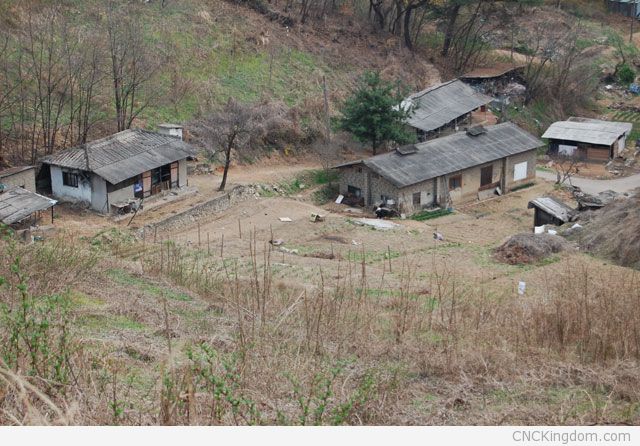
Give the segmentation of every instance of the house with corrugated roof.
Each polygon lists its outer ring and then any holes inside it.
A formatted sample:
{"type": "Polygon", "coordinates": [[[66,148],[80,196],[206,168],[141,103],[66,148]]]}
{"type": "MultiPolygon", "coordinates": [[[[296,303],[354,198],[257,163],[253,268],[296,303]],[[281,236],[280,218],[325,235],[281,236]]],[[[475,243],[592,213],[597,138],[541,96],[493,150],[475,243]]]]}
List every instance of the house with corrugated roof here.
{"type": "Polygon", "coordinates": [[[487,198],[508,192],[515,187],[532,181],[535,177],[536,150],[544,145],[542,141],[512,123],[508,122],[486,127],[475,127],[443,137],[409,146],[404,146],[384,154],[335,166],[339,172],[340,192],[345,198],[345,203],[358,203],[365,206],[395,204],[400,212],[411,213],[427,208],[450,206],[487,198]]]}
{"type": "Polygon", "coordinates": [[[194,156],[197,150],[176,136],[137,129],[129,129],[101,139],[68,149],[42,159],[43,166],[39,175],[40,178],[48,179],[47,191],[61,201],[82,202],[101,213],[112,213],[166,190],[179,188],[187,185],[187,158],[194,156]]]}
{"type": "Polygon", "coordinates": [[[620,152],[625,148],[627,139],[633,128],[632,123],[622,122],[606,121],[594,119],[577,117],[571,117],[564,121],[554,122],[541,137],[548,140],[548,155],[555,156],[574,157],[581,160],[594,161],[605,161],[620,156],[620,152]]]}
{"type": "Polygon", "coordinates": [[[454,129],[458,126],[471,125],[471,113],[475,111],[486,111],[487,107],[494,99],[477,91],[457,78],[428,88],[410,96],[402,102],[401,107],[412,110],[407,122],[408,126],[415,129],[418,141],[423,141],[432,137],[437,136],[447,129],[454,129]]]}

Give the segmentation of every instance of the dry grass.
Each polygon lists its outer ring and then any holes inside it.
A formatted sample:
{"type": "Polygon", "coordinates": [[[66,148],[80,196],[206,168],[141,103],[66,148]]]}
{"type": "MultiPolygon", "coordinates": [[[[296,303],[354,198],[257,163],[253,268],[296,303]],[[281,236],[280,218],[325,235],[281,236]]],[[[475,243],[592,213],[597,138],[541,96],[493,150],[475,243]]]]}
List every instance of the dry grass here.
{"type": "MultiPolygon", "coordinates": [[[[434,254],[430,271],[418,271],[410,255],[394,261],[401,278],[397,287],[383,288],[379,277],[371,277],[363,254],[361,263],[335,259],[330,268],[319,269],[312,283],[286,284],[273,279],[275,263],[271,246],[245,233],[249,260],[229,259],[177,247],[170,242],[146,244],[125,239],[98,246],[67,237],[64,244],[54,241],[28,247],[1,247],[22,260],[21,272],[33,297],[43,293],[84,293],[84,304],[73,306],[65,322],[52,319],[52,327],[70,326],[69,350],[51,354],[67,356],[68,380],[56,383],[27,371],[28,354],[12,366],[2,365],[0,389],[0,418],[3,424],[488,424],[639,423],[637,378],[640,355],[639,313],[640,289],[636,272],[624,269],[596,270],[590,262],[576,260],[555,271],[543,270],[545,287],[540,294],[515,298],[508,289],[502,295],[482,286],[471,286],[460,272],[434,254]],[[79,266],[94,258],[98,265],[86,272],[79,266]],[[88,317],[104,322],[84,329],[88,317]],[[49,268],[60,280],[55,282],[41,270],[49,268]],[[52,263],[49,258],[66,259],[52,263]]],[[[0,290],[4,304],[20,301],[19,283],[9,258],[0,269],[7,282],[0,290]]],[[[6,325],[0,326],[0,337],[6,342],[6,325]]]]}

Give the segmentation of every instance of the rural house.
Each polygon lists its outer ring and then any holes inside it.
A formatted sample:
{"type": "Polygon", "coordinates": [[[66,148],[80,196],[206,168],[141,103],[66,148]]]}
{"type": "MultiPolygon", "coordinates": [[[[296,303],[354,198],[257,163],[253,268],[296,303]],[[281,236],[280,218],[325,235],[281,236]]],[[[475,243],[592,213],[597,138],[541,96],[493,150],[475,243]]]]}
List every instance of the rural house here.
{"type": "Polygon", "coordinates": [[[543,142],[512,123],[504,123],[484,128],[476,127],[447,136],[414,145],[401,147],[391,152],[337,166],[340,178],[340,193],[353,202],[359,201],[363,205],[395,203],[401,212],[410,213],[426,208],[462,203],[490,197],[531,181],[535,178],[536,149],[543,146],[543,142]]]}
{"type": "Polygon", "coordinates": [[[159,193],[164,190],[182,187],[187,184],[187,158],[195,155],[195,149],[177,137],[138,129],[129,129],[101,139],[51,155],[42,159],[43,166],[39,176],[48,178],[50,190],[54,197],[64,200],[87,203],[93,209],[102,213],[111,213],[127,207],[134,201],[143,199],[159,193]]]}
{"type": "Polygon", "coordinates": [[[549,145],[548,154],[571,157],[575,157],[580,160],[591,161],[605,161],[619,156],[621,151],[625,148],[627,138],[631,132],[633,126],[631,123],[606,121],[584,118],[571,117],[567,120],[553,123],[541,137],[548,139],[549,145]]]}
{"type": "Polygon", "coordinates": [[[471,112],[476,110],[485,111],[488,104],[494,99],[478,92],[468,85],[458,79],[450,81],[433,86],[410,96],[402,102],[401,107],[406,108],[413,107],[413,111],[407,121],[408,126],[415,129],[419,141],[424,141],[439,134],[448,128],[455,128],[461,124],[470,124],[471,112]]]}

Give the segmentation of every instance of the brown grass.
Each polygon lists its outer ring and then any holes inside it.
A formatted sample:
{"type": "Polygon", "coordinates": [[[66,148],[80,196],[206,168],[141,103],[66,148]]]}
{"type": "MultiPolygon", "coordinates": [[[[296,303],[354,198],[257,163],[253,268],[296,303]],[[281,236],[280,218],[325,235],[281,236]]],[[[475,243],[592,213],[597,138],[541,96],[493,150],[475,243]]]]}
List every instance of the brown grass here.
{"type": "MultiPolygon", "coordinates": [[[[69,352],[70,379],[53,387],[39,376],[25,376],[20,366],[0,369],[0,420],[5,424],[492,424],[638,423],[637,386],[640,354],[640,289],[636,272],[623,269],[598,271],[589,262],[576,260],[559,269],[547,270],[541,295],[515,297],[508,289],[500,295],[483,286],[471,286],[460,272],[434,254],[430,271],[418,271],[408,255],[394,262],[402,280],[391,289],[378,286],[385,281],[368,275],[366,262],[333,261],[333,268],[319,269],[313,283],[285,284],[273,280],[272,247],[250,235],[247,244],[249,262],[204,255],[167,243],[118,242],[98,250],[79,240],[11,248],[12,256],[24,259],[24,274],[29,276],[29,289],[62,292],[70,287],[98,294],[111,286],[116,313],[148,326],[145,336],[126,328],[97,337],[77,329],[72,332],[78,347],[69,352]],[[168,289],[190,288],[195,303],[176,302],[164,296],[136,295],[131,286],[116,289],[104,273],[117,265],[135,278],[168,289]],[[81,275],[76,261],[55,263],[60,281],[55,283],[41,272],[46,250],[57,250],[56,258],[99,258],[91,279],[81,275]],[[207,310],[196,328],[187,328],[184,313],[198,306],[207,310]],[[144,260],[131,259],[131,253],[145,251],[144,260]]],[[[0,274],[8,283],[0,289],[4,304],[17,298],[16,281],[4,262],[0,274]]],[[[84,308],[77,308],[71,317],[82,320],[84,308]]],[[[0,342],[8,334],[0,326],[0,342]]]]}

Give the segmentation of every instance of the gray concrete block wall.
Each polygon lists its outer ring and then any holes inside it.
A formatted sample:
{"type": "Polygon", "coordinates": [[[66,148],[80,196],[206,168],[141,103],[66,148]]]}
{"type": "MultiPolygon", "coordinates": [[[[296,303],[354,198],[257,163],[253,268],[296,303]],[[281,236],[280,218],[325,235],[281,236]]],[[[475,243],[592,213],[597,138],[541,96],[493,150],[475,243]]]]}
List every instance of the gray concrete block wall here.
{"type": "Polygon", "coordinates": [[[1,183],[7,186],[21,187],[27,190],[32,192],[36,192],[35,177],[35,169],[31,168],[26,170],[0,178],[0,183],[1,183]]]}

